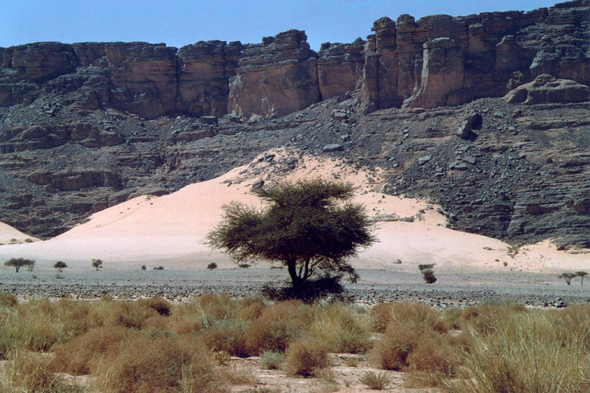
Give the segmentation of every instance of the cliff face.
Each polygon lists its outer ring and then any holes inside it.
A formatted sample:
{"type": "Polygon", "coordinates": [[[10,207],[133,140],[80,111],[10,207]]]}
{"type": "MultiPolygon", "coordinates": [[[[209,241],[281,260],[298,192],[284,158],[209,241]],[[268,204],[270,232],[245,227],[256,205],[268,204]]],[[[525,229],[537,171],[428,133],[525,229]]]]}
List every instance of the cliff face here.
{"type": "Polygon", "coordinates": [[[280,34],[275,37],[266,37],[262,45],[251,45],[243,50],[243,55],[236,70],[237,75],[231,79],[229,103],[229,111],[243,119],[250,119],[253,114],[265,117],[279,117],[303,109],[320,100],[317,73],[317,56],[315,52],[311,51],[304,32],[296,30],[291,30],[280,34]]]}
{"type": "Polygon", "coordinates": [[[360,39],[350,44],[323,44],[319,53],[310,50],[304,31],[292,30],[264,39],[262,44],[248,45],[218,41],[201,42],[178,49],[161,44],[133,43],[38,43],[0,49],[0,106],[31,103],[43,92],[62,94],[85,109],[111,108],[136,114],[149,120],[165,114],[210,115],[218,117],[231,113],[245,121],[253,116],[276,117],[297,111],[317,102],[360,88],[363,93],[362,105],[366,113],[383,108],[429,108],[462,104],[484,97],[500,97],[518,86],[531,82],[542,73],[585,84],[590,84],[590,0],[577,0],[528,12],[517,11],[486,13],[461,17],[442,15],[428,16],[417,21],[409,15],[401,15],[396,22],[386,17],[376,21],[366,42],[360,39]]]}
{"type": "Polygon", "coordinates": [[[539,75],[546,73],[562,79],[571,79],[586,85],[590,83],[590,6],[590,1],[580,0],[528,12],[499,12],[453,18],[447,15],[429,16],[416,21],[409,15],[401,15],[396,23],[388,18],[379,19],[373,26],[374,35],[370,36],[365,52],[364,87],[364,105],[367,112],[390,107],[431,108],[465,103],[481,97],[501,97],[515,87],[533,80],[539,75]]]}
{"type": "Polygon", "coordinates": [[[204,115],[222,116],[227,113],[227,105],[229,93],[229,78],[234,74],[242,44],[238,42],[228,44],[220,41],[209,41],[183,47],[180,51],[164,44],[130,43],[81,43],[77,44],[39,43],[0,49],[3,62],[0,71],[0,106],[32,103],[40,94],[51,92],[65,96],[70,101],[86,109],[111,108],[136,114],[147,119],[152,119],[162,115],[180,113],[199,116],[204,115]]]}

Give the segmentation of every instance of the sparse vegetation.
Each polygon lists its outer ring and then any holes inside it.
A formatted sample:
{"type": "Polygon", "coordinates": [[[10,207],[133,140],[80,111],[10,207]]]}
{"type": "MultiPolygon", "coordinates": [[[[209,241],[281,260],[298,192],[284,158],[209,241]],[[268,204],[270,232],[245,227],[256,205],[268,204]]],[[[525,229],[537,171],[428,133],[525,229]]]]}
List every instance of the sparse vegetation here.
{"type": "MultiPolygon", "coordinates": [[[[158,297],[129,302],[107,300],[94,302],[35,299],[20,303],[11,295],[0,295],[0,358],[6,361],[3,373],[5,384],[0,387],[7,391],[76,392],[86,390],[112,392],[228,392],[232,386],[254,384],[256,380],[251,371],[240,368],[231,356],[260,355],[259,364],[261,368],[282,370],[290,375],[319,378],[322,384],[333,386],[336,376],[330,369],[329,352],[368,352],[368,363],[379,369],[402,371],[409,374],[406,379],[415,387],[435,386],[439,391],[456,393],[531,392],[549,393],[557,391],[580,393],[590,391],[590,305],[574,305],[561,310],[527,310],[523,305],[505,302],[496,302],[461,310],[456,308],[439,311],[419,303],[385,303],[374,306],[369,312],[346,303],[308,304],[298,301],[267,303],[259,298],[233,299],[223,295],[201,296],[188,303],[177,305],[158,297]],[[79,387],[66,375],[90,375],[91,386],[79,387]],[[377,338],[370,339],[371,330],[377,338]]],[[[389,373],[370,370],[359,381],[373,389],[387,389],[389,373]]],[[[344,363],[354,367],[363,356],[349,355],[356,362],[344,363]]]]}
{"type": "Polygon", "coordinates": [[[164,267],[162,266],[157,266],[152,269],[154,270],[164,270],[164,267]]]}
{"type": "Polygon", "coordinates": [[[208,270],[213,270],[218,268],[217,264],[215,263],[209,263],[207,267],[208,270]]]}
{"type": "Polygon", "coordinates": [[[33,271],[35,265],[35,261],[30,259],[20,258],[12,258],[10,259],[4,263],[5,266],[10,267],[14,267],[17,274],[19,272],[20,268],[25,267],[30,271],[33,271]]]}
{"type": "Polygon", "coordinates": [[[54,265],[53,267],[60,273],[62,273],[64,269],[68,267],[66,263],[62,261],[57,261],[54,265]]]}
{"type": "Polygon", "coordinates": [[[103,266],[103,261],[100,259],[92,259],[91,266],[97,270],[95,271],[99,271],[103,266]]]}

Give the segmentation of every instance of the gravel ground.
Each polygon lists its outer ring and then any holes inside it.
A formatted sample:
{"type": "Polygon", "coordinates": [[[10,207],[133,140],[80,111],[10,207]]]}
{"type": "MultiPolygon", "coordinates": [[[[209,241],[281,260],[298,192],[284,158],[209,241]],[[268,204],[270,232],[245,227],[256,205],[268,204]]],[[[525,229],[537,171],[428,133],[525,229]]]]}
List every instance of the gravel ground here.
{"type": "MultiPolygon", "coordinates": [[[[18,274],[7,271],[0,272],[0,292],[15,294],[22,298],[39,297],[58,298],[68,296],[84,299],[92,299],[107,295],[117,298],[132,299],[147,296],[161,296],[173,300],[184,300],[193,296],[211,293],[226,293],[233,297],[255,295],[267,283],[281,283],[286,277],[286,271],[267,269],[220,269],[215,271],[199,270],[172,270],[63,272],[58,279],[56,273],[22,271],[18,274]]],[[[590,302],[590,283],[582,287],[578,278],[569,286],[554,275],[518,272],[471,274],[439,274],[437,283],[430,285],[423,283],[420,274],[379,270],[359,270],[362,279],[356,284],[345,283],[347,295],[357,303],[370,304],[386,301],[421,301],[438,308],[454,306],[464,307],[481,303],[509,299],[532,306],[547,307],[564,307],[570,304],[590,302]]]]}

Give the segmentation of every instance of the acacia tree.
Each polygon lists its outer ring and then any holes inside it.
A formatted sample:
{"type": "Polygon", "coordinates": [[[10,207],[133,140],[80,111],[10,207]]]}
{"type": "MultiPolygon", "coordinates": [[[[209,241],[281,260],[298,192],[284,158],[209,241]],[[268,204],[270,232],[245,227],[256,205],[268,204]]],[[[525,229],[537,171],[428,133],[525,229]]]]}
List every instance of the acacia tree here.
{"type": "Polygon", "coordinates": [[[4,263],[4,265],[10,267],[14,267],[16,271],[16,273],[18,273],[21,267],[27,267],[28,271],[33,271],[35,265],[35,261],[30,259],[20,258],[12,258],[10,259],[4,263]]]}
{"type": "Polygon", "coordinates": [[[373,224],[369,221],[363,206],[349,202],[355,193],[352,185],[316,179],[296,182],[285,182],[267,190],[262,189],[257,192],[258,196],[268,204],[265,209],[256,209],[237,202],[233,202],[223,207],[224,213],[221,223],[208,234],[208,242],[212,247],[220,249],[232,257],[236,263],[263,260],[282,264],[287,267],[294,293],[298,293],[307,281],[313,278],[332,273],[341,274],[348,273],[353,281],[359,277],[348,262],[349,258],[356,256],[360,248],[369,246],[376,241],[372,234],[373,224]]]}
{"type": "Polygon", "coordinates": [[[96,269],[96,271],[99,271],[100,268],[102,268],[103,262],[101,259],[92,259],[92,264],[91,262],[92,267],[96,269]]]}
{"type": "Polygon", "coordinates": [[[558,278],[563,279],[566,281],[567,285],[571,285],[571,280],[577,276],[575,273],[567,273],[567,272],[559,275],[558,278]]]}
{"type": "Polygon", "coordinates": [[[66,268],[68,267],[66,263],[62,261],[57,261],[54,265],[53,267],[57,269],[59,273],[62,273],[64,268],[66,268]]]}

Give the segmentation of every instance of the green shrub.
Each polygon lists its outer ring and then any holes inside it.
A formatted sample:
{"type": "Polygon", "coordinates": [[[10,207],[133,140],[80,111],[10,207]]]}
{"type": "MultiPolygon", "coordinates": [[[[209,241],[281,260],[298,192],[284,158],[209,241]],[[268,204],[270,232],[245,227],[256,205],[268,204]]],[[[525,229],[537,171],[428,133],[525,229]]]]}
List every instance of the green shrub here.
{"type": "Polygon", "coordinates": [[[285,358],[285,356],[283,353],[274,351],[265,351],[260,357],[259,364],[263,369],[270,370],[275,369],[279,369],[285,358]]]}
{"type": "Polygon", "coordinates": [[[384,373],[376,373],[372,371],[368,371],[363,374],[363,376],[358,380],[363,384],[373,390],[385,390],[392,382],[391,378],[384,373]]]}

